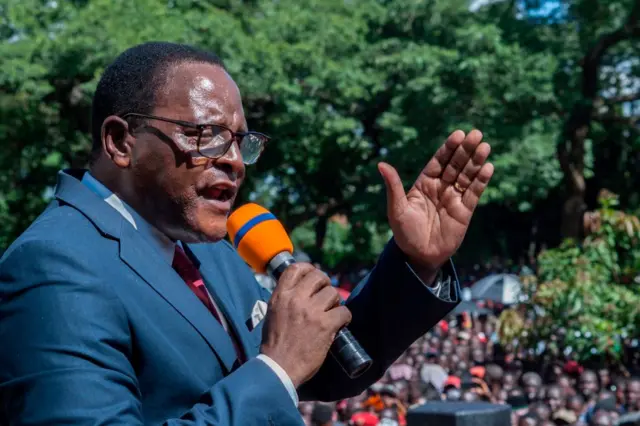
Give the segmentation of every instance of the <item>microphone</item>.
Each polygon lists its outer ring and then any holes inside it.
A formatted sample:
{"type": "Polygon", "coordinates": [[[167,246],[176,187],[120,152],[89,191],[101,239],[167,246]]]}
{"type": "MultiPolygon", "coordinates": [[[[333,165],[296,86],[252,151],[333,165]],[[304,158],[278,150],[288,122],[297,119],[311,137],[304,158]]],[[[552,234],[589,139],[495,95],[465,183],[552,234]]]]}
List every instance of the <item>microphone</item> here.
{"type": "MultiPolygon", "coordinates": [[[[287,267],[297,262],[293,256],[293,245],[283,226],[272,213],[257,204],[249,203],[240,207],[228,217],[227,228],[230,239],[240,255],[256,272],[270,275],[277,281],[287,267]]],[[[372,360],[348,329],[345,327],[339,330],[329,351],[347,375],[352,379],[360,376],[371,366],[372,360]]]]}

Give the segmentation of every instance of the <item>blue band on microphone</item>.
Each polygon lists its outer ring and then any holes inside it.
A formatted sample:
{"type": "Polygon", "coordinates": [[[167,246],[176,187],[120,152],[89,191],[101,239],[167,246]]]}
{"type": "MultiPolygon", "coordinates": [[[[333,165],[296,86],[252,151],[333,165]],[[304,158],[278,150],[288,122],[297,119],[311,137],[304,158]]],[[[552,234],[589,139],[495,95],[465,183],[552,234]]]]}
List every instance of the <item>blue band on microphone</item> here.
{"type": "Polygon", "coordinates": [[[234,246],[237,248],[242,239],[252,228],[260,223],[271,220],[276,220],[276,217],[271,213],[263,213],[257,216],[256,216],[243,225],[238,231],[234,239],[234,246]]]}

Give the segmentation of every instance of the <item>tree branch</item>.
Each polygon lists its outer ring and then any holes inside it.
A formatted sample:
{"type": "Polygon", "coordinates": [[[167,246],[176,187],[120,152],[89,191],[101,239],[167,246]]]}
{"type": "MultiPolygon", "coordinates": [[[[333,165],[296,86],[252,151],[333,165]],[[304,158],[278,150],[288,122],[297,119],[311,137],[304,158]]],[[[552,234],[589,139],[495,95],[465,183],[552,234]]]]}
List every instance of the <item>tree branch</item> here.
{"type": "Polygon", "coordinates": [[[632,116],[622,116],[610,114],[602,114],[600,115],[594,115],[593,118],[596,122],[597,121],[604,123],[610,123],[608,124],[614,123],[623,124],[628,126],[633,127],[640,124],[640,115],[632,116]]]}
{"type": "Polygon", "coordinates": [[[597,100],[597,104],[604,105],[612,105],[622,103],[632,102],[640,100],[640,92],[630,94],[617,96],[606,98],[600,98],[597,100]]]}
{"type": "Polygon", "coordinates": [[[624,25],[613,31],[602,35],[586,53],[581,62],[582,74],[581,100],[574,104],[557,147],[557,156],[564,176],[567,193],[563,206],[562,223],[561,229],[564,237],[580,238],[582,218],[585,206],[586,180],[584,175],[585,163],[585,142],[588,136],[596,107],[598,102],[599,82],[599,73],[602,59],[609,49],[620,42],[635,37],[640,37],[640,27],[638,23],[640,16],[640,1],[636,1],[624,25]]]}
{"type": "Polygon", "coordinates": [[[609,48],[624,40],[636,37],[640,37],[640,27],[638,24],[640,17],[640,2],[636,1],[633,8],[624,25],[616,30],[602,36],[596,43],[587,53],[582,60],[583,76],[583,95],[592,99],[596,98],[598,86],[597,88],[599,66],[602,58],[609,48]]]}
{"type": "Polygon", "coordinates": [[[575,105],[570,116],[567,121],[562,141],[558,144],[558,157],[561,167],[570,186],[575,191],[584,191],[584,179],[580,177],[584,166],[584,141],[588,134],[593,113],[598,96],[598,76],[601,60],[608,49],[620,42],[627,39],[640,36],[640,27],[638,23],[640,16],[640,2],[636,2],[624,25],[616,30],[603,35],[598,40],[585,55],[582,61],[582,93],[583,101],[575,105]]]}

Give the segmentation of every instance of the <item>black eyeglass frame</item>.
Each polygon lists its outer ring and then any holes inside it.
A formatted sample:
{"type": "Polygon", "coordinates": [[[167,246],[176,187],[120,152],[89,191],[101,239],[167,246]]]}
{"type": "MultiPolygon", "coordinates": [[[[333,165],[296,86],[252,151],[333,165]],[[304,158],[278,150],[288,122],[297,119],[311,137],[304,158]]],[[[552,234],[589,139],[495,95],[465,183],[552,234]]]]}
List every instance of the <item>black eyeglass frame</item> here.
{"type": "Polygon", "coordinates": [[[232,145],[234,141],[237,141],[241,150],[242,139],[246,136],[256,136],[263,141],[260,151],[252,162],[246,162],[243,155],[243,161],[245,165],[255,164],[260,157],[267,143],[271,138],[267,135],[260,132],[253,131],[241,132],[235,132],[227,127],[219,124],[209,123],[211,124],[199,124],[186,121],[167,118],[153,115],[136,113],[127,113],[118,116],[124,120],[131,117],[156,120],[175,124],[184,127],[194,129],[198,131],[196,146],[197,153],[203,157],[211,159],[218,159],[224,156],[232,145]],[[204,130],[211,127],[215,127],[226,130],[231,134],[231,137],[220,154],[215,156],[208,155],[203,153],[200,148],[200,141],[204,130]]]}

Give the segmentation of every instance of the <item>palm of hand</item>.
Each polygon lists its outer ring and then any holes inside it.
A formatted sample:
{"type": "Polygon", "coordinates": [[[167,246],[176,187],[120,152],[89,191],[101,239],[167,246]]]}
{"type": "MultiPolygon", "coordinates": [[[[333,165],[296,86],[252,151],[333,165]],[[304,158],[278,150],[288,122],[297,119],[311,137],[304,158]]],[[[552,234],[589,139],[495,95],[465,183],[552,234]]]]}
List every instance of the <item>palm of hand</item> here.
{"type": "Polygon", "coordinates": [[[382,163],[379,167],[387,188],[388,209],[388,220],[399,248],[417,265],[435,270],[454,254],[462,242],[468,228],[474,210],[493,173],[493,166],[486,161],[490,151],[489,144],[481,143],[482,135],[479,131],[473,131],[466,136],[460,131],[455,131],[428,163],[410,190],[405,194],[400,178],[395,170],[389,165],[382,163]]]}

